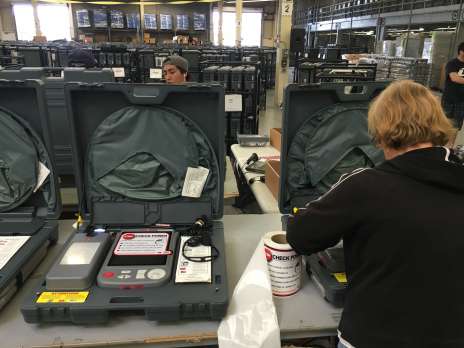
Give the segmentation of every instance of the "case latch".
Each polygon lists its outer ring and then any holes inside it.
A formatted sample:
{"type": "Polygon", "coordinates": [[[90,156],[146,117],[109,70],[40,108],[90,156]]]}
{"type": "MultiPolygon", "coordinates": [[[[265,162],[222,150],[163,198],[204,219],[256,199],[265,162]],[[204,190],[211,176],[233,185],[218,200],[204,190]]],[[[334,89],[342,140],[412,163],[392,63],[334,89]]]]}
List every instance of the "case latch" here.
{"type": "Polygon", "coordinates": [[[0,213],[0,235],[33,235],[44,226],[45,222],[44,218],[36,216],[36,207],[24,207],[13,211],[0,213]]]}

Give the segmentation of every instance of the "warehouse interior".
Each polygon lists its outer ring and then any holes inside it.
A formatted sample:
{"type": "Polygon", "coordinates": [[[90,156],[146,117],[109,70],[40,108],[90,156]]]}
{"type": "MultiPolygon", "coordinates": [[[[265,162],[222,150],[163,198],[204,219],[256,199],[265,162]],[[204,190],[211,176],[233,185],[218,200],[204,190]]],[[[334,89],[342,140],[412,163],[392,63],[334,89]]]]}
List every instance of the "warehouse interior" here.
{"type": "MultiPolygon", "coordinates": [[[[292,190],[317,187],[314,176],[322,183],[337,166],[323,162],[333,154],[328,150],[302,147],[301,170],[294,162],[303,137],[332,146],[338,132],[342,139],[338,145],[360,140],[356,147],[367,146],[367,114],[372,101],[394,81],[411,80],[427,88],[441,104],[450,80],[449,62],[455,60],[464,37],[464,0],[0,0],[0,139],[0,202],[0,324],[0,333],[8,347],[261,347],[366,348],[343,341],[338,330],[347,283],[343,255],[330,260],[343,263],[339,271],[330,271],[337,283],[329,291],[311,271],[309,259],[300,260],[297,290],[290,294],[275,289],[271,279],[262,286],[258,251],[266,232],[286,230],[288,219],[343,181],[343,172],[305,205],[292,190]],[[361,127],[352,132],[342,124],[317,138],[316,130],[333,121],[323,111],[345,113],[354,102],[362,115],[361,127]],[[166,243],[160,249],[129,245],[122,237],[139,233],[166,243]],[[206,255],[184,256],[189,237],[208,250],[206,255]],[[165,66],[171,66],[183,75],[183,82],[170,83],[165,66]],[[27,163],[38,161],[28,178],[27,163]],[[193,269],[181,269],[181,261],[192,264],[193,269]],[[33,180],[37,187],[25,188],[26,180],[33,180]],[[291,184],[291,179],[300,174],[301,181],[291,184]],[[17,147],[10,137],[19,136],[17,147]]],[[[464,161],[464,132],[460,123],[447,146],[464,161]]],[[[339,150],[341,159],[349,150],[339,150]]]]}

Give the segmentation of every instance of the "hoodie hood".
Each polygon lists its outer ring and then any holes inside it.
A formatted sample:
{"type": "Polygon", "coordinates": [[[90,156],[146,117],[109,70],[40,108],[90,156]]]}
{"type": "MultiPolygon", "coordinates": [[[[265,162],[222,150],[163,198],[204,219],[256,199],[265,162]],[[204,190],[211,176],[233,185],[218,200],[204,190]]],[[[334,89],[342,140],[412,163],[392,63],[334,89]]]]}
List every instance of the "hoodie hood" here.
{"type": "Polygon", "coordinates": [[[429,148],[413,150],[385,162],[377,167],[381,170],[402,174],[421,182],[431,185],[464,193],[464,166],[461,160],[449,149],[445,147],[431,147],[429,148]]]}

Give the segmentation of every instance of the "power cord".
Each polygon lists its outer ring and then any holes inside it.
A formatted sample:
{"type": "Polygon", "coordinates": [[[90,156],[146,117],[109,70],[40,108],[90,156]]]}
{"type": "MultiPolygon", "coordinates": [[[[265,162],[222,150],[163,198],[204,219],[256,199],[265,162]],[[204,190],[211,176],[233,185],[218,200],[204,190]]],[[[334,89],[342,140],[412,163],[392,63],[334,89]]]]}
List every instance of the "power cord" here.
{"type": "Polygon", "coordinates": [[[239,161],[236,158],[235,163],[235,165],[238,171],[241,171],[244,175],[248,173],[253,173],[254,175],[254,172],[247,170],[247,167],[253,163],[257,162],[259,159],[258,155],[255,153],[254,153],[242,164],[244,165],[240,165],[239,161]]]}
{"type": "Polygon", "coordinates": [[[190,236],[182,246],[182,256],[186,259],[192,262],[210,262],[218,258],[220,254],[219,250],[215,247],[213,243],[209,232],[211,227],[211,225],[208,220],[206,216],[201,216],[203,217],[197,219],[194,223],[184,234],[190,236]],[[200,245],[209,246],[211,249],[211,255],[198,257],[196,256],[187,256],[185,252],[187,247],[195,247],[200,245]]]}

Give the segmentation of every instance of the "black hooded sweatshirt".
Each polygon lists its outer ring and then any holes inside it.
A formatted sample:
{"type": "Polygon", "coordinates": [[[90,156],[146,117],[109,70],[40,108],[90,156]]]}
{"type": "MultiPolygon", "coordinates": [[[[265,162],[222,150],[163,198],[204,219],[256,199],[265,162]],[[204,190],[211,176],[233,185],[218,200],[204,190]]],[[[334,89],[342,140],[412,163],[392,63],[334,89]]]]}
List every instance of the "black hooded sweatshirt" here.
{"type": "Polygon", "coordinates": [[[287,230],[288,243],[300,254],[311,254],[335,245],[343,238],[348,287],[344,309],[339,327],[341,337],[356,348],[451,348],[464,347],[464,165],[445,147],[433,147],[408,152],[384,163],[373,169],[358,170],[343,178],[324,196],[308,205],[308,209],[289,220],[287,230]]]}

